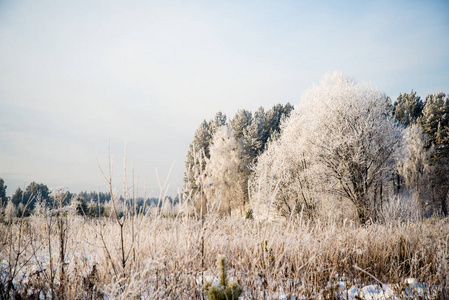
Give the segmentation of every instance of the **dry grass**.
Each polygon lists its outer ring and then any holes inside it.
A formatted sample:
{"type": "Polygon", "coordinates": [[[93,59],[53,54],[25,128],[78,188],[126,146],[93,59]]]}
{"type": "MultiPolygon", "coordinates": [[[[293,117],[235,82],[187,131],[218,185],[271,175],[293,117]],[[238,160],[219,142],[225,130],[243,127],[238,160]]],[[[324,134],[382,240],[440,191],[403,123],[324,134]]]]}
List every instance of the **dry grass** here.
{"type": "Polygon", "coordinates": [[[330,283],[342,279],[351,284],[364,284],[376,282],[373,277],[384,283],[397,283],[398,292],[405,287],[404,280],[411,277],[430,286],[437,286],[441,297],[448,297],[449,277],[449,225],[446,220],[436,219],[407,224],[403,223],[378,224],[362,227],[351,222],[312,223],[299,219],[281,222],[262,222],[236,218],[222,218],[211,215],[202,220],[185,217],[172,218],[137,216],[134,220],[134,237],[130,218],[124,220],[125,266],[123,262],[119,225],[112,219],[90,220],[72,216],[66,219],[67,234],[64,267],[65,277],[60,277],[61,265],[59,258],[60,243],[57,222],[49,223],[48,218],[36,217],[0,225],[1,254],[1,277],[4,290],[10,278],[14,282],[7,297],[39,295],[43,297],[89,298],[203,299],[203,284],[217,275],[216,262],[217,254],[225,255],[228,263],[229,277],[243,286],[245,299],[277,298],[281,293],[285,295],[301,295],[312,299],[321,294],[325,298],[330,283]]]}

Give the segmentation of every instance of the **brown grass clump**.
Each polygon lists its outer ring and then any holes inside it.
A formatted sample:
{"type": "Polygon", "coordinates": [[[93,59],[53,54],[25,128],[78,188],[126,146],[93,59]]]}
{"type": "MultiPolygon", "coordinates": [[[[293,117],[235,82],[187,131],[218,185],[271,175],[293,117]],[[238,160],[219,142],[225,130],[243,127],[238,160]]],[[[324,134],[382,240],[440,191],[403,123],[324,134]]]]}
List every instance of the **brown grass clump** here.
{"type": "Polygon", "coordinates": [[[219,253],[226,257],[229,279],[243,287],[243,299],[266,299],[277,298],[281,295],[301,295],[307,298],[326,297],[335,296],[332,284],[343,280],[349,285],[360,285],[378,282],[394,284],[398,294],[406,289],[405,278],[413,278],[428,285],[428,298],[436,290],[442,298],[448,296],[449,226],[447,220],[439,219],[432,222],[375,224],[362,227],[351,222],[335,223],[309,222],[299,219],[288,221],[262,222],[238,218],[223,218],[211,215],[201,220],[184,216],[173,218],[137,215],[131,224],[130,218],[123,218],[123,231],[114,219],[85,219],[73,216],[65,217],[64,261],[60,261],[60,233],[57,220],[49,223],[48,217],[36,217],[0,224],[0,271],[2,298],[36,296],[54,298],[64,293],[64,298],[101,298],[190,299],[204,299],[203,287],[206,283],[218,278],[216,257],[219,253]],[[124,247],[121,246],[121,232],[123,232],[124,247]]]}

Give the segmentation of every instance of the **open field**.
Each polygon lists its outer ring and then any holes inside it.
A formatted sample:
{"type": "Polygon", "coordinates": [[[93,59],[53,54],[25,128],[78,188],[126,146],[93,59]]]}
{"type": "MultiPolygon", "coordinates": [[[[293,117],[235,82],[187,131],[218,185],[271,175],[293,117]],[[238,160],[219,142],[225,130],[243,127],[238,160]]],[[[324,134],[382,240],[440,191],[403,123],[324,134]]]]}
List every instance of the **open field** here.
{"type": "Polygon", "coordinates": [[[243,289],[242,299],[289,299],[293,296],[330,299],[355,299],[361,288],[371,284],[388,284],[389,292],[405,298],[407,294],[416,299],[419,293],[425,299],[449,297],[449,224],[446,219],[433,219],[407,224],[398,222],[361,226],[351,222],[310,222],[300,218],[285,221],[265,222],[236,218],[226,218],[210,215],[203,220],[181,216],[173,218],[142,216],[127,216],[122,224],[113,219],[86,219],[68,214],[63,216],[44,216],[21,219],[0,226],[1,283],[4,297],[33,296],[42,298],[68,298],[89,299],[93,298],[148,299],[204,299],[203,285],[217,278],[217,254],[226,257],[229,280],[237,282],[243,289]],[[407,282],[423,283],[414,295],[407,282]],[[339,290],[344,284],[346,289],[339,290]]]}

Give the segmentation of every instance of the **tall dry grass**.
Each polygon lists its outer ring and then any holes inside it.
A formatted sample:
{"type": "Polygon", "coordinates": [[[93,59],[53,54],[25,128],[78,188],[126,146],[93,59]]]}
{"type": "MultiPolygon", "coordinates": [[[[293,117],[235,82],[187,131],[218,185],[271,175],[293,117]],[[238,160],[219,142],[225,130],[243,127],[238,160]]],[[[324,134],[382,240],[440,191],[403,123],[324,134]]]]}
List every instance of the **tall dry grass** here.
{"type": "Polygon", "coordinates": [[[291,220],[271,222],[263,222],[238,218],[223,218],[213,214],[201,219],[181,215],[165,219],[161,213],[150,216],[138,215],[132,220],[126,216],[121,220],[123,227],[117,225],[117,221],[112,218],[88,219],[70,215],[65,218],[66,231],[65,240],[61,241],[57,221],[49,222],[48,216],[37,216],[0,225],[1,282],[3,291],[10,279],[12,286],[2,297],[6,298],[38,296],[42,298],[57,298],[63,285],[63,296],[68,299],[134,298],[153,299],[204,299],[203,288],[205,283],[217,277],[216,260],[218,253],[226,257],[230,279],[243,286],[243,299],[275,299],[282,295],[298,295],[310,298],[335,296],[332,286],[333,282],[344,280],[349,284],[361,285],[376,282],[395,283],[398,294],[407,287],[404,280],[411,277],[428,285],[428,296],[448,297],[449,279],[449,225],[446,219],[437,219],[408,223],[394,221],[384,224],[361,226],[353,222],[310,222],[299,217],[291,220]],[[65,242],[64,262],[59,261],[60,242],[65,242]],[[124,251],[127,263],[122,265],[124,251]],[[65,278],[65,283],[60,282],[59,278],[65,278]],[[123,236],[123,248],[121,241],[121,232],[123,236]]]}

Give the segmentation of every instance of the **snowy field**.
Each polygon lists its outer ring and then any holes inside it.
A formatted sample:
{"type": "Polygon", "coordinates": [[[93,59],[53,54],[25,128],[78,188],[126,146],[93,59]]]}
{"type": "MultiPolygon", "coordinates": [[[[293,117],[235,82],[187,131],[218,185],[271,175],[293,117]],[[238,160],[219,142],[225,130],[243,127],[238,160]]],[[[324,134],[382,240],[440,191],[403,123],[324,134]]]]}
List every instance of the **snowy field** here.
{"type": "Polygon", "coordinates": [[[448,260],[448,239],[449,225],[445,220],[435,219],[412,224],[397,223],[363,226],[350,222],[343,223],[296,220],[270,222],[209,216],[202,221],[186,217],[128,217],[121,223],[113,219],[90,220],[68,215],[63,217],[33,217],[1,225],[1,281],[4,298],[16,295],[36,296],[42,299],[66,297],[71,298],[92,298],[121,299],[131,297],[147,299],[205,299],[204,286],[207,282],[218,283],[217,255],[224,255],[228,264],[227,278],[243,288],[241,299],[412,299],[418,298],[431,299],[447,296],[449,283],[448,260]]]}

